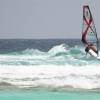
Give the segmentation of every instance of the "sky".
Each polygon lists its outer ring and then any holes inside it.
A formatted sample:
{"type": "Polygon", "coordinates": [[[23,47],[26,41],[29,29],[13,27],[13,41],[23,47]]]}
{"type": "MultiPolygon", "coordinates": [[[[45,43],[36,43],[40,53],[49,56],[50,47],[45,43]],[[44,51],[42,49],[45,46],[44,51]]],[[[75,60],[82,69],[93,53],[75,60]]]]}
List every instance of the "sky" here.
{"type": "Polygon", "coordinates": [[[100,0],[0,0],[0,38],[23,38],[40,39],[47,38],[45,39],[52,38],[81,38],[82,26],[82,6],[88,4],[90,7],[91,11],[93,15],[94,20],[96,27],[97,32],[100,39],[100,27],[99,29],[100,23],[100,0]]]}

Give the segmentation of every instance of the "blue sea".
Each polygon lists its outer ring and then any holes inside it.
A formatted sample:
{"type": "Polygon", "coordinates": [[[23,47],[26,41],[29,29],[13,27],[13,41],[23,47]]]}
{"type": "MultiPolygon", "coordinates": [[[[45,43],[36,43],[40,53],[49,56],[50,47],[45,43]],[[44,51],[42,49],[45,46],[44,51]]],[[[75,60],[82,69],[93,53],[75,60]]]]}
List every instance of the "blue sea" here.
{"type": "Polygon", "coordinates": [[[99,100],[100,96],[99,94],[100,92],[100,57],[97,58],[91,57],[88,53],[87,56],[84,50],[85,48],[80,39],[0,39],[0,100],[99,100]]]}

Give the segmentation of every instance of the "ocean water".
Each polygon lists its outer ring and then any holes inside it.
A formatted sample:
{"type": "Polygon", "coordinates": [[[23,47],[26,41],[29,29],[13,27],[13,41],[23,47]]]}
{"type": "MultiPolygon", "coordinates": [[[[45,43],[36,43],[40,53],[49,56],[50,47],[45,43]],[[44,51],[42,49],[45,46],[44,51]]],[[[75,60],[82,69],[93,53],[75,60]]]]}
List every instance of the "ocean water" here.
{"type": "Polygon", "coordinates": [[[100,93],[98,92],[75,92],[69,91],[71,92],[65,91],[67,92],[61,91],[63,92],[57,92],[56,90],[56,92],[40,90],[41,91],[29,91],[25,92],[24,90],[24,92],[20,91],[13,92],[9,91],[4,91],[0,92],[0,100],[99,100],[100,96],[100,93]]]}
{"type": "Polygon", "coordinates": [[[50,98],[52,98],[52,100],[64,100],[67,98],[69,100],[100,100],[96,98],[100,98],[99,94],[100,86],[100,57],[96,58],[89,56],[91,55],[86,55],[86,54],[84,50],[84,46],[79,39],[42,39],[38,40],[26,39],[1,39],[0,42],[0,88],[1,92],[0,97],[3,100],[7,100],[11,99],[16,100],[39,100],[43,98],[43,100],[51,100],[50,98]],[[37,98],[39,94],[40,98],[37,98]],[[18,98],[19,99],[14,99],[14,98],[18,98]],[[12,95],[12,91],[14,94],[12,95]],[[85,98],[81,97],[85,96],[85,98]],[[17,90],[19,91],[14,91],[17,90]],[[41,91],[44,90],[46,91],[41,91]],[[23,92],[26,91],[28,92],[23,92]]]}

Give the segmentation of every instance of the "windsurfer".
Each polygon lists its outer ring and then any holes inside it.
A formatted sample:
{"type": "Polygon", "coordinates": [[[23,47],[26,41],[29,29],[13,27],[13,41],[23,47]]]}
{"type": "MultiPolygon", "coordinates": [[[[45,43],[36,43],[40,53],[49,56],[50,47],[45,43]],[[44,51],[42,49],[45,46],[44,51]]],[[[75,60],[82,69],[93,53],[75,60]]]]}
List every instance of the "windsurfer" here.
{"type": "Polygon", "coordinates": [[[83,8],[83,21],[82,36],[82,41],[85,46],[86,46],[85,51],[87,55],[88,52],[91,56],[98,57],[99,53],[98,52],[98,39],[96,30],[94,22],[90,9],[88,5],[84,5],[83,8]]]}
{"type": "Polygon", "coordinates": [[[85,52],[90,54],[90,55],[94,56],[95,55],[93,54],[98,55],[98,51],[96,49],[93,45],[94,44],[88,44],[86,48],[85,47],[85,52]]]}

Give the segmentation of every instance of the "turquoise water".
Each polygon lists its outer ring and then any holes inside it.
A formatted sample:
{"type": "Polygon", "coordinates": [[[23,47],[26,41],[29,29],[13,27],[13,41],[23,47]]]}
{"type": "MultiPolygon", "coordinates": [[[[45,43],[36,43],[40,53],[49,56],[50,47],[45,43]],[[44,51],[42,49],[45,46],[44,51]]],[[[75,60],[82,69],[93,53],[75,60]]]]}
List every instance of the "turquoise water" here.
{"type": "Polygon", "coordinates": [[[98,92],[86,92],[82,91],[84,92],[80,92],[78,91],[79,92],[75,91],[77,92],[73,91],[74,92],[70,91],[72,92],[67,91],[63,92],[59,91],[61,92],[46,91],[45,91],[39,90],[41,91],[1,91],[0,94],[0,100],[99,100],[100,98],[100,93],[98,92]]]}

